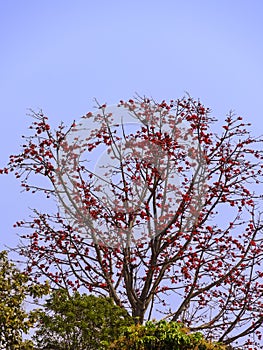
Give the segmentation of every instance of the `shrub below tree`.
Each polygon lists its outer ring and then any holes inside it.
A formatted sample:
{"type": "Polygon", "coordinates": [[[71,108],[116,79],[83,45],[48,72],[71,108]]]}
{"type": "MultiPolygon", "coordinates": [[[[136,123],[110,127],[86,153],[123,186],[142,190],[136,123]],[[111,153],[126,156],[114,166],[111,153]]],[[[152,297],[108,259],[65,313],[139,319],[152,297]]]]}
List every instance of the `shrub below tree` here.
{"type": "Polygon", "coordinates": [[[122,336],[111,344],[110,349],[119,350],[226,350],[226,346],[219,344],[206,341],[201,332],[192,333],[180,323],[161,321],[157,323],[148,322],[144,325],[133,325],[127,328],[122,336]]]}

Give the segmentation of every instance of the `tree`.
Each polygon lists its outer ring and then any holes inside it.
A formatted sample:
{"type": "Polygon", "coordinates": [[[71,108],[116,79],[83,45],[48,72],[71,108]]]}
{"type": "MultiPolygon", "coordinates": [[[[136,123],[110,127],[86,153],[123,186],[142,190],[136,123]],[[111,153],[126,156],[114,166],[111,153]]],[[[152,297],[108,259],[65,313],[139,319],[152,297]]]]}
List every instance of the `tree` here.
{"type": "Polygon", "coordinates": [[[37,317],[37,310],[26,312],[23,307],[23,303],[27,296],[40,297],[48,292],[48,285],[30,285],[28,276],[17,269],[14,264],[8,261],[7,252],[3,250],[0,254],[0,335],[0,349],[9,350],[22,349],[27,350],[32,349],[32,342],[25,340],[24,342],[22,337],[23,333],[27,333],[33,327],[37,317]]]}
{"type": "Polygon", "coordinates": [[[190,333],[181,323],[161,321],[156,323],[149,321],[144,325],[134,325],[126,328],[123,335],[113,342],[109,348],[109,349],[120,350],[190,350],[226,350],[225,346],[218,344],[209,342],[205,340],[200,332],[190,333]]]}
{"type": "Polygon", "coordinates": [[[32,135],[26,138],[21,153],[17,155],[11,155],[9,165],[0,172],[5,173],[13,171],[26,191],[42,192],[48,197],[54,197],[58,202],[58,212],[53,214],[34,211],[34,218],[17,222],[24,229],[21,237],[25,241],[18,249],[28,260],[27,270],[35,274],[36,279],[45,276],[59,288],[85,288],[89,291],[113,298],[115,304],[127,309],[139,323],[151,318],[161,304],[163,314],[174,321],[180,321],[193,331],[201,331],[207,336],[229,345],[242,340],[244,349],[252,345],[259,346],[263,319],[262,304],[262,231],[260,186],[262,182],[262,139],[253,137],[240,116],[229,113],[219,132],[211,131],[216,121],[202,104],[189,97],[167,103],[141,98],[120,103],[114,110],[102,104],[97,111],[83,116],[80,124],[73,123],[68,129],[62,124],[54,132],[42,112],[33,114],[32,135]],[[47,179],[42,187],[35,181],[38,177],[47,179]],[[99,162],[94,166],[91,161],[99,157],[99,162]],[[134,121],[130,124],[127,115],[134,121]]]}
{"type": "Polygon", "coordinates": [[[97,297],[93,295],[81,295],[77,292],[71,297],[64,288],[53,292],[51,298],[46,302],[45,309],[40,316],[38,328],[34,337],[37,349],[62,350],[66,349],[69,350],[93,350],[103,349],[121,334],[123,327],[133,323],[132,319],[125,310],[115,305],[110,298],[97,297]]]}

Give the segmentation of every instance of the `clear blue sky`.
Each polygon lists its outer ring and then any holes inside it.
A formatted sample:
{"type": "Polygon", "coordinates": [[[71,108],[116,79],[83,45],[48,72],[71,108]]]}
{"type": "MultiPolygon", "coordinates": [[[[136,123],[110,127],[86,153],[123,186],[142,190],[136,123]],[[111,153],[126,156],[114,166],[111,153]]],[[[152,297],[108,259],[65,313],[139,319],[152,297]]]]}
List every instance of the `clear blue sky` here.
{"type": "MultiPolygon", "coordinates": [[[[54,127],[62,120],[68,123],[92,109],[94,96],[101,102],[112,104],[132,96],[136,93],[151,96],[158,100],[181,97],[187,90],[193,97],[200,98],[221,121],[231,108],[252,123],[255,134],[263,134],[262,110],[263,94],[263,4],[262,0],[129,0],[75,0],[0,0],[0,84],[1,152],[0,167],[4,166],[9,154],[18,152],[22,143],[21,135],[26,133],[31,119],[26,116],[27,108],[43,109],[54,127]]],[[[16,220],[26,218],[29,214],[29,208],[38,205],[31,195],[21,194],[17,181],[11,176],[6,177],[0,176],[1,191],[0,202],[1,217],[0,234],[0,250],[5,244],[14,245],[17,240],[12,225],[16,220]]],[[[47,201],[40,206],[50,206],[47,201]]]]}

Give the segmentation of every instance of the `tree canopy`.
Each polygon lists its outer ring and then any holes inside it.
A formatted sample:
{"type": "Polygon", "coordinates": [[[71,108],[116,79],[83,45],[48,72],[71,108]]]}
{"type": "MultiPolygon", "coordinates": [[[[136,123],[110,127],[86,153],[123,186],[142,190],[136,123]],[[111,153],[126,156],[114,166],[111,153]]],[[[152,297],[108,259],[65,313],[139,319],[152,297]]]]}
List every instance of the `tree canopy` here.
{"type": "Polygon", "coordinates": [[[106,349],[108,344],[110,343],[120,335],[124,326],[130,325],[134,322],[128,315],[127,311],[115,305],[110,298],[97,297],[93,295],[80,294],[76,292],[71,297],[64,288],[53,292],[50,298],[46,302],[44,310],[41,312],[37,330],[34,336],[35,343],[38,350],[50,349],[60,350],[91,350],[106,349]]]}
{"type": "Polygon", "coordinates": [[[202,331],[207,336],[230,345],[242,339],[244,349],[259,345],[263,321],[262,304],[262,254],[263,250],[260,185],[262,181],[262,139],[252,136],[249,130],[250,124],[243,121],[241,117],[229,112],[220,128],[213,129],[216,121],[209,109],[190,97],[175,100],[157,102],[147,98],[139,98],[123,101],[114,109],[102,104],[96,112],[90,112],[83,116],[80,123],[74,122],[68,129],[63,123],[54,131],[43,112],[35,113],[30,135],[25,137],[21,152],[10,156],[10,163],[0,172],[5,173],[13,171],[26,191],[41,192],[48,197],[54,197],[59,205],[57,213],[42,213],[36,208],[32,219],[18,221],[17,226],[24,228],[21,236],[23,242],[18,251],[28,260],[28,271],[38,278],[45,276],[57,287],[76,290],[82,288],[100,295],[112,297],[116,305],[124,308],[141,324],[159,310],[170,320],[182,322],[193,331],[202,331]],[[43,187],[35,180],[40,177],[47,179],[43,187]]]}
{"type": "Polygon", "coordinates": [[[24,309],[23,304],[27,297],[31,296],[36,298],[48,293],[49,288],[48,284],[44,285],[38,285],[29,283],[29,278],[26,274],[19,271],[12,262],[9,261],[6,251],[0,252],[0,331],[0,349],[7,350],[24,349],[24,350],[32,348],[32,343],[23,340],[23,333],[27,334],[34,325],[37,319],[38,311],[35,310],[28,312],[24,309]]]}

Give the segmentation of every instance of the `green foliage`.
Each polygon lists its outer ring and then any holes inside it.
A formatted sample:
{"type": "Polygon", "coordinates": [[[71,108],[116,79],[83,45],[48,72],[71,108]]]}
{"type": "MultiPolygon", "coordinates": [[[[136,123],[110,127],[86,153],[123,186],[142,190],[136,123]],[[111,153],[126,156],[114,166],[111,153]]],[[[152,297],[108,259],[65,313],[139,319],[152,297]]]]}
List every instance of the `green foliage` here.
{"type": "Polygon", "coordinates": [[[46,303],[45,308],[40,317],[39,327],[34,337],[38,350],[46,349],[53,350],[95,350],[108,348],[107,345],[120,336],[123,327],[133,324],[132,318],[128,316],[127,312],[114,304],[111,298],[96,297],[93,295],[82,295],[77,292],[71,297],[66,290],[60,289],[53,292],[51,297],[46,303]]]}
{"type": "Polygon", "coordinates": [[[21,349],[27,350],[33,347],[30,341],[23,342],[22,335],[24,333],[28,333],[29,329],[34,326],[39,311],[35,310],[29,312],[25,311],[22,306],[27,296],[40,297],[48,293],[49,288],[48,284],[42,285],[34,285],[29,283],[29,277],[17,269],[14,264],[9,261],[6,251],[0,252],[0,335],[0,349],[10,350],[21,349]]]}
{"type": "Polygon", "coordinates": [[[193,350],[226,350],[223,345],[212,343],[204,339],[203,335],[199,332],[194,333],[190,333],[188,329],[184,327],[181,323],[161,321],[156,324],[150,321],[143,325],[133,325],[127,328],[122,336],[110,345],[109,349],[120,350],[193,350]]]}

